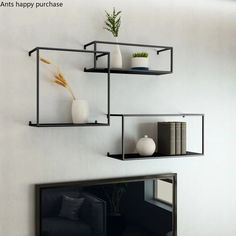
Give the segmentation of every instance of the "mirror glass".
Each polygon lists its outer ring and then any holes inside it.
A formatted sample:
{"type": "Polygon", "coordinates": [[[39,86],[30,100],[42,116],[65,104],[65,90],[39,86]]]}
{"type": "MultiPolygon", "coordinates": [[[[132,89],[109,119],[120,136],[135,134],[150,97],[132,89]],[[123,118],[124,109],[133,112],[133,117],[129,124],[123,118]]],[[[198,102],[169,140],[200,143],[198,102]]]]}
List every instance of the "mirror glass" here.
{"type": "Polygon", "coordinates": [[[124,178],[104,180],[85,181],[68,183],[40,185],[37,191],[37,197],[38,211],[36,212],[37,218],[37,236],[176,236],[176,174],[162,174],[149,176],[124,178]]]}

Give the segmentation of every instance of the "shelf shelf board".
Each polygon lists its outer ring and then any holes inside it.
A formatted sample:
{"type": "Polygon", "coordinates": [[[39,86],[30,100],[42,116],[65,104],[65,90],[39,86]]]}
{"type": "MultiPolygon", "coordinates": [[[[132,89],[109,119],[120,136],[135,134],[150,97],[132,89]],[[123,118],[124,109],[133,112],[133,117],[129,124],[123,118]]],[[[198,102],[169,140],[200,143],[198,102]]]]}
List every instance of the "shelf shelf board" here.
{"type": "Polygon", "coordinates": [[[42,123],[36,124],[38,123],[32,123],[30,120],[29,125],[29,126],[38,127],[80,127],[97,126],[109,126],[109,124],[107,123],[83,123],[79,124],[69,123],[42,123]]]}
{"type": "MultiPolygon", "coordinates": [[[[151,70],[147,70],[129,69],[125,69],[111,68],[110,71],[110,73],[119,74],[131,74],[148,75],[161,75],[173,73],[171,71],[167,71],[151,70]]],[[[86,69],[85,67],[84,71],[86,72],[99,73],[108,73],[108,69],[106,68],[94,68],[86,69]]]]}
{"type": "Polygon", "coordinates": [[[132,160],[138,160],[155,159],[173,158],[181,158],[195,156],[201,156],[204,154],[200,153],[186,151],[188,152],[186,154],[176,155],[164,155],[157,153],[155,153],[151,156],[141,156],[137,153],[131,153],[125,154],[125,156],[124,160],[122,158],[122,154],[112,154],[108,153],[107,156],[113,158],[120,160],[121,160],[125,161],[132,160]]]}

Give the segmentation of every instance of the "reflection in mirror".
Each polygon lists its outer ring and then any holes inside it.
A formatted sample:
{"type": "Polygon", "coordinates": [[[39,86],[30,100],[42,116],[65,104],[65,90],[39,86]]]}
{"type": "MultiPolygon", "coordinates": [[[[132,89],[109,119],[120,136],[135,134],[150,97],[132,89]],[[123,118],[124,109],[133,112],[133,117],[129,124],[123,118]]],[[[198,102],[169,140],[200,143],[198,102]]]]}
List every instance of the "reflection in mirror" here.
{"type": "Polygon", "coordinates": [[[154,184],[154,197],[155,199],[167,204],[172,205],[173,201],[173,182],[171,178],[167,179],[157,179],[154,184]]]}
{"type": "Polygon", "coordinates": [[[144,194],[145,198],[145,201],[154,206],[156,206],[157,218],[162,218],[158,220],[160,224],[160,221],[162,226],[163,232],[159,235],[168,236],[176,236],[177,234],[176,226],[177,208],[177,174],[172,174],[168,176],[166,175],[160,176],[154,179],[148,180],[145,181],[145,190],[144,194]],[[168,227],[170,230],[167,232],[168,227]]]}
{"type": "Polygon", "coordinates": [[[157,175],[103,180],[84,181],[68,183],[46,184],[36,186],[36,223],[36,236],[176,236],[176,174],[161,174],[157,175]]]}

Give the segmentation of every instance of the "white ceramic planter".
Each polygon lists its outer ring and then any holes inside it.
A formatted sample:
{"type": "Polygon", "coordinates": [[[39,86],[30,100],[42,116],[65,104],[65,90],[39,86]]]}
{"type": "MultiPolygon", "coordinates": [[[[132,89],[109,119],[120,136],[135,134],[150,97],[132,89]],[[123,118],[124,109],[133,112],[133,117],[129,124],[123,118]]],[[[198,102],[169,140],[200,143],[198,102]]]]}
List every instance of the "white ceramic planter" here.
{"type": "Polygon", "coordinates": [[[132,57],[131,60],[131,68],[133,69],[137,69],[148,70],[149,66],[149,61],[148,57],[132,57]]]}
{"type": "Polygon", "coordinates": [[[148,137],[146,134],[145,136],[138,141],[136,145],[137,153],[138,151],[139,155],[144,156],[150,156],[154,154],[152,153],[154,153],[156,149],[156,145],[153,139],[148,137]]]}
{"type": "MultiPolygon", "coordinates": [[[[111,53],[111,68],[122,68],[122,57],[120,49],[120,46],[118,45],[113,45],[113,49],[111,53]]],[[[119,39],[115,38],[115,41],[118,42],[118,40],[119,39]]]]}
{"type": "Polygon", "coordinates": [[[72,105],[72,119],[73,123],[86,123],[88,122],[89,110],[88,102],[85,100],[79,99],[75,99],[77,100],[73,100],[72,105]]]}

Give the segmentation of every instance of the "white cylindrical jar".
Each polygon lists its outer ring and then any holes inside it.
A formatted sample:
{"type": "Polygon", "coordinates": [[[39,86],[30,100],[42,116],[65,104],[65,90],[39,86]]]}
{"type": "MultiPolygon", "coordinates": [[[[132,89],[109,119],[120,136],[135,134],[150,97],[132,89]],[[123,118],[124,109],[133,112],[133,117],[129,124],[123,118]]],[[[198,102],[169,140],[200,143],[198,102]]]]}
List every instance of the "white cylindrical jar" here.
{"type": "Polygon", "coordinates": [[[136,145],[137,153],[138,151],[139,155],[144,156],[150,156],[154,154],[152,153],[154,153],[156,149],[156,145],[153,139],[148,137],[146,134],[143,138],[139,139],[139,140],[136,145]]]}
{"type": "Polygon", "coordinates": [[[89,112],[89,108],[87,100],[78,99],[74,99],[72,103],[72,119],[73,123],[87,123],[88,121],[89,112]]]}

